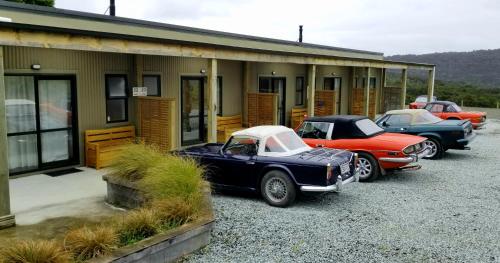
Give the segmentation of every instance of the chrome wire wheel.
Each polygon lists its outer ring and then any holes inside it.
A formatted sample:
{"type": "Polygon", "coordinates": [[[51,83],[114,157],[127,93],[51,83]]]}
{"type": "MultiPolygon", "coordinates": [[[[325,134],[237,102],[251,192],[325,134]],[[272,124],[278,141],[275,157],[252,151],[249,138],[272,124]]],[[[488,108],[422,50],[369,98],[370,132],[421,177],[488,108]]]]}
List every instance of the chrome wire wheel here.
{"type": "Polygon", "coordinates": [[[368,159],[361,157],[358,160],[357,168],[359,169],[359,175],[360,179],[365,179],[370,177],[373,171],[373,167],[371,163],[368,159]]]}
{"type": "Polygon", "coordinates": [[[429,149],[429,155],[428,153],[425,157],[429,158],[433,158],[437,153],[438,151],[438,147],[436,143],[434,141],[430,140],[426,140],[425,142],[425,146],[429,149]]]}
{"type": "Polygon", "coordinates": [[[278,203],[284,200],[287,196],[287,189],[286,182],[282,179],[278,177],[273,177],[266,182],[265,187],[265,192],[267,197],[273,202],[278,203]]]}

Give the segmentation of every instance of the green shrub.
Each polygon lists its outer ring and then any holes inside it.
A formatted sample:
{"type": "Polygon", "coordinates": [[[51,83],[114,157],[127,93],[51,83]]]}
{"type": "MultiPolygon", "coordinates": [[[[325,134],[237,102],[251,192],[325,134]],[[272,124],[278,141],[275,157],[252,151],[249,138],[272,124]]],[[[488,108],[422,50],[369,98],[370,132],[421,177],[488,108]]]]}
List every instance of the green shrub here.
{"type": "Polygon", "coordinates": [[[70,262],[70,256],[56,243],[52,241],[18,241],[0,252],[0,262],[11,263],[65,263],[70,262]]]}
{"type": "Polygon", "coordinates": [[[132,144],[125,146],[119,155],[115,158],[110,166],[111,170],[111,175],[129,181],[136,181],[142,178],[150,167],[154,166],[164,160],[164,156],[161,152],[158,147],[143,144],[142,142],[138,144],[132,144]]]}
{"type": "Polygon", "coordinates": [[[194,160],[189,158],[181,158],[176,156],[168,155],[163,158],[163,161],[158,163],[150,168],[145,176],[138,182],[139,187],[149,200],[170,200],[179,198],[195,208],[199,208],[203,200],[203,188],[204,184],[202,167],[194,160]]]}
{"type": "Polygon", "coordinates": [[[128,212],[118,223],[117,228],[117,232],[119,236],[120,242],[123,246],[124,245],[132,244],[146,238],[153,236],[159,232],[160,222],[156,214],[152,209],[145,208],[141,208],[128,212]]]}
{"type": "Polygon", "coordinates": [[[101,226],[94,229],[83,227],[79,229],[73,230],[67,233],[64,241],[65,249],[70,252],[77,261],[83,261],[108,254],[113,249],[117,247],[118,243],[118,236],[112,227],[107,227],[101,226]]]}

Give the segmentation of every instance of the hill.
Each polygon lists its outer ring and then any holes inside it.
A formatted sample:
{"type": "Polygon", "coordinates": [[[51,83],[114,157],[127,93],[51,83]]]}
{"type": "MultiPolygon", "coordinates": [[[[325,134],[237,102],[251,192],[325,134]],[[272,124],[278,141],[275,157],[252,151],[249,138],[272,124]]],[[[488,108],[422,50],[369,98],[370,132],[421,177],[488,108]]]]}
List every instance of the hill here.
{"type": "MultiPolygon", "coordinates": [[[[400,55],[388,56],[387,59],[392,60],[412,62],[423,63],[430,63],[436,65],[436,79],[442,81],[461,82],[489,88],[496,88],[500,89],[500,49],[492,50],[480,50],[468,52],[455,52],[435,53],[419,55],[400,55]]],[[[422,72],[415,72],[414,74],[420,75],[422,72]]],[[[421,75],[423,77],[426,75],[421,75]]]]}

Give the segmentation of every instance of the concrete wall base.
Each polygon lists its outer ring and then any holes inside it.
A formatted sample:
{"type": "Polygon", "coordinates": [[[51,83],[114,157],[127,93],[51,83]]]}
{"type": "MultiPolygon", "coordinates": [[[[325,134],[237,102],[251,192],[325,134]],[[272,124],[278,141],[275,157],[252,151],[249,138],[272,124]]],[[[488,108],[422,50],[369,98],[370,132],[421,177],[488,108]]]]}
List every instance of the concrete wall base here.
{"type": "Polygon", "coordinates": [[[2,229],[12,227],[16,225],[15,220],[15,216],[13,215],[8,215],[4,216],[1,216],[0,219],[0,229],[2,229]]]}

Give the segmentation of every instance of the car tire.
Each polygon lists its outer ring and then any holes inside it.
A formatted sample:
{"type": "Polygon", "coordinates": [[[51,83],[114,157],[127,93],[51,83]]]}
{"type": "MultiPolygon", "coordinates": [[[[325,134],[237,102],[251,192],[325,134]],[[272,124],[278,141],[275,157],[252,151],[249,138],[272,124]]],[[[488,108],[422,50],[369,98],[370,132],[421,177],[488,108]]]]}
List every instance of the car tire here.
{"type": "Polygon", "coordinates": [[[362,153],[358,153],[358,164],[357,168],[359,168],[359,180],[362,182],[371,182],[377,179],[380,173],[380,170],[378,161],[371,155],[370,154],[361,152],[362,153]]]}
{"type": "Polygon", "coordinates": [[[271,170],[265,174],[261,181],[261,193],[263,197],[269,205],[279,207],[286,207],[290,205],[295,201],[296,195],[296,189],[295,185],[288,175],[282,171],[276,170],[271,170]]]}
{"type": "Polygon", "coordinates": [[[444,150],[441,144],[437,139],[428,137],[425,143],[427,147],[431,147],[431,153],[423,158],[428,159],[441,159],[444,153],[444,150]]]}

